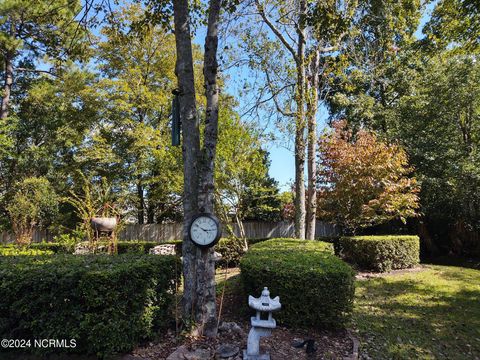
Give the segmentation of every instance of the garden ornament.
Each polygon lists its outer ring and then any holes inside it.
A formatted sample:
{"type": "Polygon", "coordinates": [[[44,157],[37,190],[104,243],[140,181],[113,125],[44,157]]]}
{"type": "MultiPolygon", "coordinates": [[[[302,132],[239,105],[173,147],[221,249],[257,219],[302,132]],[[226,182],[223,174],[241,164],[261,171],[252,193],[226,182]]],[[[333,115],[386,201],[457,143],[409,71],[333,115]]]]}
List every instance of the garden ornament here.
{"type": "Polygon", "coordinates": [[[247,349],[243,351],[243,360],[270,360],[270,354],[259,354],[260,349],[259,348],[260,338],[271,335],[272,329],[276,328],[276,322],[272,316],[272,312],[281,309],[280,299],[277,295],[274,299],[270,298],[270,293],[267,287],[264,287],[261,296],[258,298],[254,298],[253,296],[249,296],[248,301],[250,307],[256,311],[256,316],[250,318],[252,327],[249,333],[247,343],[247,349]],[[262,319],[262,313],[268,313],[267,319],[262,319]]]}

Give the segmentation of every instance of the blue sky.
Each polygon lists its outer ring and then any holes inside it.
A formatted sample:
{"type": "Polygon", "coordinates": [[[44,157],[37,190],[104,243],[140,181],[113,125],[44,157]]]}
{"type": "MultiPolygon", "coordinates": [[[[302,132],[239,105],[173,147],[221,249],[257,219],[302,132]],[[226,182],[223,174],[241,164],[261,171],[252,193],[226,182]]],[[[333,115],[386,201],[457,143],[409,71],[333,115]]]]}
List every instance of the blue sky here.
{"type": "MultiPolygon", "coordinates": [[[[269,142],[265,149],[269,151],[271,163],[269,171],[270,176],[277,180],[281,191],[288,191],[293,183],[295,174],[294,155],[292,146],[287,147],[277,142],[269,142]]],[[[233,95],[237,92],[236,87],[240,83],[235,79],[244,79],[252,76],[249,72],[241,68],[233,69],[228,72],[230,79],[227,83],[227,92],[233,95]]],[[[423,35],[421,30],[430,17],[432,10],[437,2],[437,0],[429,4],[420,22],[419,27],[416,33],[417,38],[421,38],[423,35]]],[[[326,126],[326,121],[328,118],[328,113],[325,107],[321,106],[318,111],[318,132],[320,133],[326,126]]],[[[205,33],[204,29],[199,29],[196,35],[195,42],[202,46],[203,44],[205,33]]],[[[242,106],[242,98],[236,96],[237,99],[242,106]]]]}

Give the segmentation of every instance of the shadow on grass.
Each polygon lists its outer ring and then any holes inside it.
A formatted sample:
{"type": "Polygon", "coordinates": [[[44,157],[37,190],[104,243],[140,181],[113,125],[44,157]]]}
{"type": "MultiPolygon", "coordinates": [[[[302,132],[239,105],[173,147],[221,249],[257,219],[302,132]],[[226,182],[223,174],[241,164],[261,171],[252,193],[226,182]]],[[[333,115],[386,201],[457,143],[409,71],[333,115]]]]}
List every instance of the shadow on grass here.
{"type": "Polygon", "coordinates": [[[440,256],[432,258],[426,258],[422,260],[423,265],[424,264],[439,265],[452,266],[466,268],[476,269],[480,269],[480,258],[468,258],[456,256],[452,256],[444,255],[445,256],[440,256]]]}
{"type": "Polygon", "coordinates": [[[425,272],[397,277],[380,278],[357,282],[357,289],[355,309],[355,322],[362,338],[362,350],[374,359],[477,359],[480,355],[480,271],[468,269],[436,266],[425,272]]]}

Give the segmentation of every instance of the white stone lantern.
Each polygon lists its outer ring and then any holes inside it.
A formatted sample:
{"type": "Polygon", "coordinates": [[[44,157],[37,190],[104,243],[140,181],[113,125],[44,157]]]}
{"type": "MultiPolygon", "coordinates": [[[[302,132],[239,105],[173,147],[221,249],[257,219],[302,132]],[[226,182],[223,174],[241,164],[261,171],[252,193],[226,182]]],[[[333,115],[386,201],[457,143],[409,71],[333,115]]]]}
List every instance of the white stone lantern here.
{"type": "Polygon", "coordinates": [[[258,298],[254,298],[253,296],[249,296],[248,301],[250,307],[256,310],[256,316],[250,318],[252,327],[249,333],[247,343],[247,350],[244,350],[243,356],[243,360],[270,360],[270,354],[259,354],[259,348],[260,338],[271,335],[272,329],[276,328],[276,322],[271,313],[278,310],[281,308],[280,300],[278,296],[273,299],[270,297],[270,293],[267,287],[264,287],[261,296],[258,298]],[[267,313],[267,319],[262,319],[262,313],[267,313]]]}

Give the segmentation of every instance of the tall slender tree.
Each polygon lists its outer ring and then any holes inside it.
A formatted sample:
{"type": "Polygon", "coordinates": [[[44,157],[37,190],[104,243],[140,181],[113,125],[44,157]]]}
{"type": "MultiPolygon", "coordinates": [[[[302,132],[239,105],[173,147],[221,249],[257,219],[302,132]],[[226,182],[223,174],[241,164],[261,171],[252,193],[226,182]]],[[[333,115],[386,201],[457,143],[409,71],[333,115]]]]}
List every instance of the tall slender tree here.
{"type": "Polygon", "coordinates": [[[217,75],[218,67],[217,60],[218,32],[221,4],[221,0],[210,0],[208,12],[207,32],[205,42],[204,65],[204,74],[207,103],[204,132],[203,149],[200,145],[200,123],[197,112],[191,34],[191,11],[188,0],[174,0],[173,5],[177,55],[176,72],[178,82],[180,105],[180,116],[183,128],[184,194],[183,204],[184,210],[184,240],[182,249],[183,259],[184,291],[182,308],[184,318],[195,321],[194,333],[211,337],[216,336],[217,326],[215,295],[215,268],[212,249],[198,249],[189,239],[188,228],[194,216],[200,212],[213,212],[214,169],[218,126],[218,96],[217,75]]]}
{"type": "Polygon", "coordinates": [[[331,57],[338,57],[344,47],[346,36],[349,32],[357,1],[341,2],[324,2],[305,0],[280,2],[271,0],[254,0],[247,4],[247,19],[251,22],[252,7],[254,15],[258,22],[255,35],[242,35],[246,45],[245,49],[250,58],[249,65],[263,73],[266,84],[265,88],[260,90],[258,105],[272,100],[275,106],[275,110],[289,121],[293,119],[295,167],[295,237],[313,239],[315,234],[316,212],[316,166],[317,112],[319,101],[324,99],[325,91],[329,86],[326,75],[329,70],[326,65],[331,57]],[[308,192],[305,191],[305,162],[307,162],[307,176],[308,192]]]}

